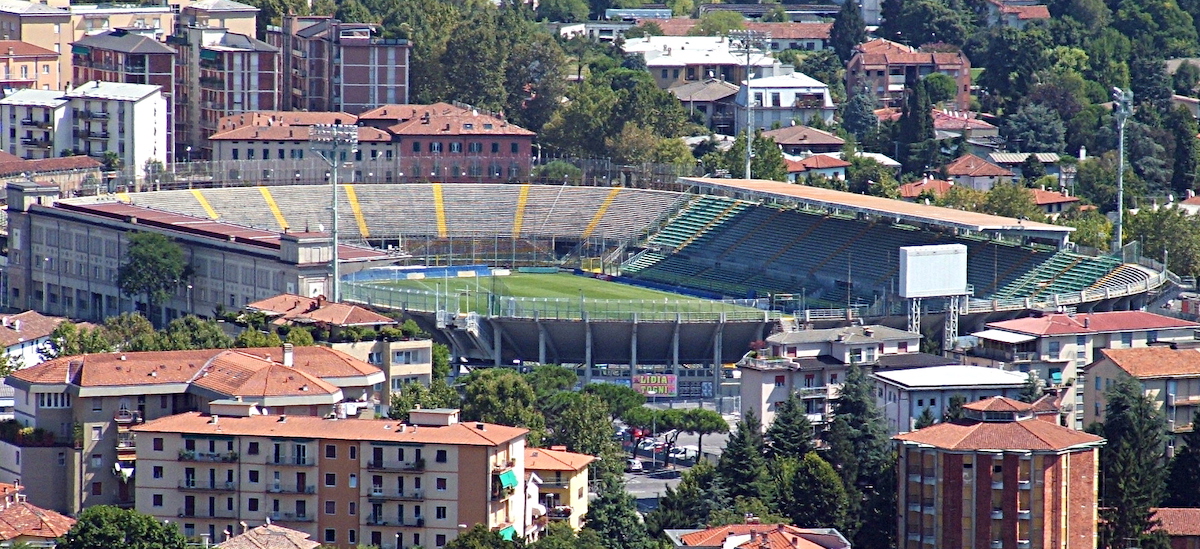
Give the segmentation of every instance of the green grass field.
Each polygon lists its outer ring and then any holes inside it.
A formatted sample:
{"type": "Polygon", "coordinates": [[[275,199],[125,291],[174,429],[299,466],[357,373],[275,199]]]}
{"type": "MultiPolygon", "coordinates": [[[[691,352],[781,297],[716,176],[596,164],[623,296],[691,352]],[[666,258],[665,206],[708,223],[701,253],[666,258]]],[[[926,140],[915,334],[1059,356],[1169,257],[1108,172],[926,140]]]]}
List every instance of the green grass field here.
{"type": "Polygon", "coordinates": [[[438,294],[437,300],[452,309],[518,316],[531,316],[536,309],[541,317],[559,317],[579,315],[581,291],[583,308],[593,318],[616,318],[633,312],[649,315],[740,313],[745,314],[759,314],[754,308],[563,273],[547,274],[515,273],[507,276],[490,277],[383,281],[371,284],[415,293],[405,300],[411,306],[433,299],[432,294],[438,294]]]}

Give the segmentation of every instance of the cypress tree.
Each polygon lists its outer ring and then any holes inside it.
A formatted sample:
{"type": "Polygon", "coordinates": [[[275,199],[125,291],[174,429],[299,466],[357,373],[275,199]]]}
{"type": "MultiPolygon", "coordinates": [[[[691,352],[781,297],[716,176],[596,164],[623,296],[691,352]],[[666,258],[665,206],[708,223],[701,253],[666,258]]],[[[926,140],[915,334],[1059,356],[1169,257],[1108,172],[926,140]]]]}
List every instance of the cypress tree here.
{"type": "Polygon", "coordinates": [[[931,106],[925,86],[918,80],[911,80],[907,85],[907,98],[899,122],[899,131],[900,153],[905,172],[912,173],[919,173],[924,167],[928,150],[927,142],[935,138],[932,117],[931,106]]]}
{"type": "Polygon", "coordinates": [[[779,404],[774,421],[767,430],[765,436],[767,455],[773,459],[788,457],[799,459],[815,449],[813,442],[814,429],[807,417],[804,402],[797,393],[792,393],[787,400],[779,404]]]}
{"type": "Polygon", "coordinates": [[[775,462],[775,481],[777,488],[776,509],[796,526],[843,528],[848,505],[848,496],[840,478],[831,465],[811,451],[800,459],[789,457],[781,458],[775,462]]]}
{"type": "Polygon", "coordinates": [[[619,475],[604,475],[598,497],[589,504],[589,509],[584,521],[585,528],[595,531],[608,549],[652,549],[657,546],[649,536],[638,515],[634,498],[626,492],[619,475]]]}
{"type": "Polygon", "coordinates": [[[843,64],[847,63],[853,55],[854,47],[866,41],[867,36],[864,19],[862,17],[859,3],[848,0],[843,3],[830,31],[830,40],[831,46],[843,64]]]}
{"type": "Polygon", "coordinates": [[[1180,436],[1182,444],[1178,447],[1168,469],[1167,492],[1163,503],[1164,507],[1187,507],[1191,508],[1200,507],[1200,414],[1194,414],[1192,422],[1192,430],[1180,436]]]}
{"type": "Polygon", "coordinates": [[[1129,540],[1142,540],[1154,524],[1150,508],[1158,505],[1164,491],[1165,470],[1162,461],[1165,444],[1165,422],[1161,413],[1153,401],[1145,395],[1140,383],[1132,377],[1126,376],[1117,381],[1106,393],[1107,405],[1103,432],[1108,441],[1100,455],[1102,482],[1100,539],[1102,547],[1117,548],[1126,546],[1129,540]]]}
{"type": "Polygon", "coordinates": [[[1186,196],[1187,191],[1195,189],[1197,167],[1199,154],[1196,136],[1198,131],[1198,124],[1185,107],[1181,106],[1171,113],[1171,125],[1175,140],[1175,150],[1171,185],[1182,201],[1186,196]]]}
{"type": "Polygon", "coordinates": [[[917,418],[914,429],[919,430],[933,425],[936,423],[936,419],[930,407],[925,407],[922,411],[921,415],[917,418]]]}
{"type": "Polygon", "coordinates": [[[764,443],[761,422],[753,410],[748,410],[744,415],[735,432],[730,435],[717,466],[717,472],[729,492],[730,497],[762,498],[769,492],[766,479],[767,473],[767,464],[764,454],[764,443]]]}

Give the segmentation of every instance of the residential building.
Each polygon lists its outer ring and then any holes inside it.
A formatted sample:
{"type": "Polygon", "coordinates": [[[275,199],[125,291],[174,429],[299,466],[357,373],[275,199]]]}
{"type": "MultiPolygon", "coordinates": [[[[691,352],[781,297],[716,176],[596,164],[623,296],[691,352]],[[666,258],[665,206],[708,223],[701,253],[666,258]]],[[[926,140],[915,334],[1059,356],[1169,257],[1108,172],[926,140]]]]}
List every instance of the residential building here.
{"type": "Polygon", "coordinates": [[[59,74],[57,66],[59,54],[46,48],[22,41],[5,39],[0,41],[0,88],[5,90],[30,88],[45,90],[60,90],[59,74]]]}
{"type": "Polygon", "coordinates": [[[738,118],[737,128],[739,132],[748,127],[756,129],[770,129],[776,126],[783,126],[820,120],[825,123],[831,123],[836,109],[827,85],[802,73],[784,71],[784,74],[750,79],[748,87],[744,86],[738,91],[737,102],[740,108],[736,111],[738,118]],[[748,124],[746,111],[747,97],[752,97],[753,105],[753,121],[748,124]]]}
{"type": "MultiPolygon", "coordinates": [[[[8,184],[9,253],[8,258],[8,302],[11,307],[98,321],[119,312],[146,307],[119,290],[114,280],[129,234],[136,230],[155,232],[172,237],[182,248],[195,272],[188,285],[179,287],[151,317],[170,319],[219,307],[233,309],[284,292],[314,296],[329,294],[330,239],[328,233],[267,231],[118,202],[99,202],[87,199],[59,199],[59,189],[15,181],[8,184]]],[[[339,243],[339,257],[345,274],[398,259],[385,252],[339,243]]]]}
{"type": "Polygon", "coordinates": [[[758,352],[757,356],[738,363],[743,410],[753,410],[761,419],[764,426],[769,426],[774,419],[777,406],[797,391],[804,400],[809,420],[815,423],[825,423],[851,363],[868,367],[891,368],[954,363],[940,357],[919,353],[921,334],[879,325],[868,325],[839,328],[798,330],[787,328],[768,337],[766,341],[767,347],[758,352]]]}
{"type": "MultiPolygon", "coordinates": [[[[6,185],[10,182],[32,182],[47,186],[57,187],[63,196],[75,196],[81,194],[97,194],[98,186],[101,179],[102,163],[96,159],[88,156],[74,156],[31,159],[27,160],[0,150],[0,185],[6,185]]],[[[36,127],[35,120],[28,121],[36,127]]],[[[0,304],[4,299],[0,297],[0,304]]]]}
{"type": "Polygon", "coordinates": [[[1022,177],[1021,166],[1027,159],[1031,155],[1035,157],[1043,166],[1047,175],[1059,176],[1061,171],[1058,164],[1062,157],[1057,153],[1023,153],[1001,152],[992,152],[987,155],[987,160],[997,165],[1012,171],[1016,177],[1022,177]]]}
{"type": "Polygon", "coordinates": [[[763,136],[770,138],[776,142],[785,154],[796,155],[831,153],[837,153],[841,151],[845,143],[843,139],[831,133],[799,124],[787,124],[782,127],[763,131],[763,136]]]}
{"type": "Polygon", "coordinates": [[[411,410],[408,421],[284,416],[232,408],[213,415],[194,412],[160,418],[136,427],[138,469],[154,473],[138,478],[137,511],[180,524],[185,535],[216,534],[244,522],[253,527],[271,521],[306,533],[322,543],[348,548],[362,544],[384,548],[443,547],[461,531],[459,524],[482,524],[508,539],[525,538],[525,429],[492,424],[459,422],[458,409],[411,410]],[[232,458],[224,461],[180,461],[177,457],[190,451],[208,449],[232,458]]]}
{"type": "Polygon", "coordinates": [[[916,201],[924,195],[936,199],[948,193],[955,183],[946,180],[932,179],[925,175],[922,179],[909,183],[900,186],[900,195],[902,199],[910,201],[916,201]]]}
{"type": "MultiPolygon", "coordinates": [[[[980,118],[980,113],[968,111],[958,111],[933,108],[931,111],[936,139],[952,139],[963,138],[973,143],[978,142],[1002,142],[998,127],[980,118]]],[[[887,107],[874,111],[880,122],[889,121],[898,121],[901,116],[901,109],[897,107],[887,107]]]]}
{"type": "MultiPolygon", "coordinates": [[[[768,46],[771,51],[795,50],[806,51],[821,51],[829,47],[829,39],[832,23],[816,22],[773,22],[745,21],[745,29],[766,34],[768,46]]],[[[638,26],[654,24],[661,28],[664,36],[689,36],[700,19],[688,17],[677,17],[668,19],[638,19],[638,26]]]]}
{"type": "Polygon", "coordinates": [[[282,51],[282,110],[343,111],[358,114],[380,105],[393,104],[407,104],[409,100],[409,84],[410,44],[408,40],[379,38],[377,25],[361,23],[348,23],[326,16],[303,16],[285,15],[281,27],[268,28],[267,41],[282,51]]]}
{"type": "Polygon", "coordinates": [[[1034,199],[1035,204],[1042,210],[1045,215],[1051,219],[1055,219],[1063,212],[1068,210],[1080,202],[1079,198],[1074,196],[1070,196],[1066,189],[1059,191],[1048,190],[1047,189],[1030,189],[1034,199]]]}
{"type": "MultiPolygon", "coordinates": [[[[628,39],[622,49],[627,54],[641,54],[644,58],[648,69],[660,88],[667,89],[690,82],[715,78],[728,82],[739,83],[745,81],[747,61],[745,55],[734,54],[730,41],[723,37],[669,36],[649,36],[642,38],[628,39]]],[[[778,62],[768,54],[753,54],[748,62],[757,76],[773,74],[778,62]]]]}
{"type": "Polygon", "coordinates": [[[723,80],[711,78],[700,81],[690,82],[672,87],[667,90],[677,98],[692,117],[698,116],[704,120],[704,126],[719,134],[731,136],[734,132],[735,112],[737,108],[735,100],[739,87],[723,80]]]}
{"type": "Polygon", "coordinates": [[[120,28],[87,35],[71,44],[72,62],[74,73],[73,82],[98,81],[153,85],[159,87],[166,104],[166,123],[162,128],[166,133],[167,146],[165,156],[158,159],[167,163],[174,163],[175,95],[175,50],[157,39],[158,29],[133,29],[120,28]]]}
{"type": "Polygon", "coordinates": [[[1098,351],[1102,349],[1124,349],[1147,346],[1159,342],[1167,343],[1192,341],[1200,324],[1142,311],[1111,311],[1113,312],[1040,314],[1025,318],[988,323],[985,330],[971,334],[979,342],[974,346],[956,353],[964,363],[1035,373],[1048,387],[1067,387],[1070,394],[1066,401],[1072,420],[1068,425],[1080,429],[1087,424],[1084,403],[1089,401],[1081,391],[1084,387],[1076,381],[1084,367],[1100,359],[1098,351]]]}
{"type": "Polygon", "coordinates": [[[945,422],[893,437],[898,447],[898,546],[909,549],[934,548],[940,549],[1056,547],[1066,549],[1093,549],[1097,543],[1097,508],[1099,448],[1106,442],[1100,437],[1036,419],[1030,405],[1006,398],[994,398],[965,404],[962,419],[945,422]]]}
{"type": "Polygon", "coordinates": [[[25,487],[18,483],[0,483],[0,545],[8,547],[24,546],[54,549],[57,538],[65,535],[75,524],[75,520],[51,510],[43,509],[29,503],[23,491],[25,487]]]}
{"type": "Polygon", "coordinates": [[[968,402],[999,396],[1016,398],[1020,393],[1028,380],[1027,374],[994,368],[968,365],[946,365],[890,371],[878,371],[872,374],[875,386],[877,407],[882,412],[890,433],[894,434],[912,431],[918,419],[927,408],[935,418],[942,417],[952,398],[959,397],[968,402]]]}
{"type": "Polygon", "coordinates": [[[986,3],[988,24],[992,26],[1003,26],[1024,29],[1027,24],[1032,21],[1047,20],[1052,18],[1047,5],[1039,4],[1034,4],[1027,0],[1017,0],[1013,1],[1001,0],[990,0],[986,3]]]}
{"type": "Polygon", "coordinates": [[[1014,175],[1011,171],[972,154],[964,154],[948,164],[945,169],[949,179],[957,185],[976,190],[989,191],[995,184],[1006,181],[1012,181],[1014,175]]]}
{"type": "Polygon", "coordinates": [[[184,29],[190,27],[224,29],[229,32],[247,36],[254,36],[257,31],[257,17],[260,10],[256,7],[232,0],[200,0],[198,1],[181,3],[181,8],[176,24],[176,33],[185,33],[184,29]]]}
{"type": "Polygon", "coordinates": [[[1200,508],[1152,508],[1153,518],[1158,523],[1151,531],[1164,531],[1169,538],[1171,549],[1200,549],[1200,508]]]}
{"type": "Polygon", "coordinates": [[[312,537],[307,533],[273,524],[264,524],[247,530],[240,534],[221,542],[216,546],[220,549],[317,549],[321,544],[308,538],[312,537]]]}
{"type": "Polygon", "coordinates": [[[0,421],[6,421],[14,419],[15,403],[15,392],[12,387],[2,383],[3,379],[0,379],[0,421]]]}
{"type": "MultiPolygon", "coordinates": [[[[1139,348],[1101,349],[1095,361],[1083,368],[1080,381],[1083,394],[1083,425],[1104,421],[1107,403],[1106,390],[1122,377],[1131,376],[1139,382],[1155,407],[1163,411],[1170,433],[1178,433],[1191,430],[1193,415],[1200,411],[1200,349],[1188,347],[1163,345],[1139,348]]],[[[1168,441],[1168,446],[1176,445],[1173,439],[1168,441]]]]}
{"type": "Polygon", "coordinates": [[[686,547],[700,549],[758,549],[781,548],[814,549],[850,549],[850,542],[834,528],[804,528],[782,524],[761,524],[755,521],[744,523],[703,529],[669,529],[664,532],[672,546],[678,548],[686,547]]]}
{"type": "Polygon", "coordinates": [[[44,361],[41,352],[46,349],[50,334],[67,318],[47,316],[31,310],[11,315],[0,316],[0,346],[4,346],[4,353],[10,361],[17,361],[18,368],[32,366],[44,361]]]}
{"type": "Polygon", "coordinates": [[[853,55],[847,65],[846,75],[848,91],[865,88],[874,93],[882,105],[899,108],[903,103],[906,83],[920,79],[935,72],[946,74],[955,80],[958,92],[954,101],[955,109],[964,110],[969,109],[971,77],[969,61],[962,52],[925,51],[884,39],[876,39],[857,46],[853,55]]]}
{"type": "Polygon", "coordinates": [[[535,509],[535,513],[540,512],[551,521],[567,521],[576,531],[583,527],[583,519],[588,510],[589,465],[598,458],[593,456],[566,451],[566,446],[555,446],[550,448],[526,448],[524,453],[525,459],[525,468],[527,475],[535,476],[539,495],[537,503],[542,509],[535,509]]]}
{"type": "Polygon", "coordinates": [[[60,150],[72,148],[71,130],[72,120],[68,100],[61,91],[24,89],[0,99],[0,119],[8,122],[6,131],[0,131],[0,149],[21,159],[55,158],[60,150]]]}
{"type": "Polygon", "coordinates": [[[789,182],[803,182],[812,177],[821,177],[833,181],[844,181],[846,168],[850,166],[849,162],[831,154],[813,154],[797,160],[784,156],[787,167],[787,177],[789,182]]]}
{"type": "Polygon", "coordinates": [[[180,29],[167,42],[177,50],[176,77],[180,83],[177,94],[176,141],[184,147],[193,147],[189,154],[192,158],[209,159],[212,155],[208,137],[215,132],[222,117],[243,112],[280,109],[281,102],[280,50],[248,34],[240,34],[221,28],[191,25],[180,29]]]}
{"type": "Polygon", "coordinates": [[[60,90],[71,80],[70,59],[64,54],[70,51],[70,43],[76,38],[72,30],[72,16],[69,9],[60,5],[22,0],[0,0],[0,39],[21,41],[55,53],[55,59],[50,69],[54,79],[60,84],[52,89],[60,90]]]}
{"type": "MultiPolygon", "coordinates": [[[[291,348],[289,344],[283,348],[267,348],[107,353],[58,358],[13,373],[5,381],[15,389],[15,419],[24,426],[35,428],[35,439],[22,436],[0,440],[0,483],[20,479],[28,485],[30,498],[37,505],[70,513],[98,504],[131,505],[134,493],[133,471],[137,446],[129,428],[146,421],[187,411],[258,406],[277,414],[355,416],[360,408],[372,408],[378,396],[372,387],[385,378],[378,368],[321,346],[291,348]]],[[[216,450],[192,449],[196,453],[178,456],[183,461],[228,461],[229,456],[216,450]]],[[[144,472],[141,481],[153,476],[144,472]]]]}

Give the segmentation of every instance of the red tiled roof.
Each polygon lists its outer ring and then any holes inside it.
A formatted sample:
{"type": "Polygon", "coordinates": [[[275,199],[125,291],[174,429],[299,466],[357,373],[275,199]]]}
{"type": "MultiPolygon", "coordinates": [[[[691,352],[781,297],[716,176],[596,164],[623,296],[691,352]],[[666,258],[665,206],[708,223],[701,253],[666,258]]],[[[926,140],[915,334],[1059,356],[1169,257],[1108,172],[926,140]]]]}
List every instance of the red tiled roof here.
{"type": "MultiPolygon", "coordinates": [[[[799,22],[764,22],[746,21],[745,26],[746,30],[770,33],[771,38],[775,40],[828,40],[833,23],[799,22]]],[[[676,17],[671,19],[660,19],[648,18],[638,20],[638,26],[644,26],[650,23],[656,24],[663,32],[664,36],[687,36],[699,21],[689,17],[676,17]]]]}
{"type": "Polygon", "coordinates": [[[1005,397],[994,397],[962,405],[964,409],[979,411],[1006,412],[1028,412],[1033,410],[1033,406],[1026,403],[1005,397]]]}
{"type": "Polygon", "coordinates": [[[59,54],[53,51],[27,42],[16,40],[0,40],[0,58],[27,57],[52,57],[57,58],[59,54]]]}
{"type": "MultiPolygon", "coordinates": [[[[996,129],[996,126],[978,118],[978,113],[966,111],[947,111],[939,109],[932,109],[931,113],[935,130],[948,131],[979,130],[989,130],[996,129]]],[[[885,107],[874,111],[875,115],[881,121],[898,121],[902,114],[901,109],[885,107]]]]}
{"type": "Polygon", "coordinates": [[[960,52],[923,51],[884,39],[876,39],[856,46],[856,51],[850,63],[873,67],[884,67],[895,64],[904,65],[935,65],[940,70],[947,68],[968,64],[966,57],[960,52]]]}
{"type": "Polygon", "coordinates": [[[818,533],[810,529],[781,524],[735,524],[691,532],[683,535],[679,538],[685,546],[723,546],[729,536],[751,536],[751,539],[735,547],[739,549],[764,549],[768,547],[810,549],[828,549],[841,548],[840,544],[827,546],[814,541],[813,535],[818,533]]]}
{"type": "Polygon", "coordinates": [[[1062,203],[1069,203],[1078,202],[1080,198],[1066,195],[1060,192],[1050,191],[1039,189],[1031,189],[1036,204],[1040,206],[1062,203]]]}
{"type": "Polygon", "coordinates": [[[40,508],[22,500],[21,492],[23,487],[11,484],[0,483],[0,541],[7,541],[22,537],[46,538],[51,540],[65,535],[75,523],[75,520],[53,511],[40,508]]]}
{"type": "Polygon", "coordinates": [[[886,53],[912,53],[917,51],[915,48],[896,42],[885,39],[879,38],[855,46],[855,51],[869,54],[886,53]]]}
{"type": "Polygon", "coordinates": [[[831,169],[849,167],[850,163],[842,159],[830,155],[822,154],[816,154],[799,160],[799,164],[806,169],[831,169]]]}
{"type": "Polygon", "coordinates": [[[527,448],[525,450],[525,470],[568,471],[580,471],[597,459],[593,456],[560,450],[541,448],[527,448]]]}
{"type": "Polygon", "coordinates": [[[1200,324],[1144,311],[1113,311],[1109,312],[1083,313],[1072,314],[1058,313],[988,323],[986,327],[1037,336],[1064,335],[1168,329],[1173,328],[1200,328],[1200,324]]]}
{"type": "Polygon", "coordinates": [[[1163,530],[1170,536],[1186,536],[1191,537],[1200,536],[1200,508],[1152,508],[1153,519],[1157,519],[1160,524],[1151,530],[1163,530]]]}
{"type": "MultiPolygon", "coordinates": [[[[208,140],[252,140],[275,141],[306,141],[310,139],[309,127],[300,125],[288,126],[242,126],[215,133],[210,136],[208,140]]],[[[386,132],[375,128],[359,126],[358,131],[358,138],[360,142],[391,142],[391,136],[386,132]]]]}
{"type": "MultiPolygon", "coordinates": [[[[1118,349],[1100,349],[1102,357],[1109,359],[1112,363],[1132,376],[1138,378],[1173,377],[1187,377],[1200,376],[1200,349],[1191,348],[1183,349],[1174,349],[1164,346],[1138,348],[1118,349]]],[[[1085,367],[1085,370],[1091,368],[1098,361],[1085,367]]]]}
{"type": "Polygon", "coordinates": [[[962,420],[939,423],[919,430],[898,435],[892,438],[900,441],[917,443],[949,450],[1003,450],[1060,451],[1083,446],[1098,446],[1104,442],[1103,438],[1048,422],[1030,419],[1016,421],[998,422],[962,420]]]}
{"type": "Polygon", "coordinates": [[[4,176],[23,173],[37,173],[59,171],[89,169],[97,169],[101,167],[102,163],[86,155],[71,156],[40,159],[22,159],[14,156],[15,160],[10,160],[5,157],[0,157],[0,176],[4,176]]]}
{"type": "Polygon", "coordinates": [[[956,159],[946,166],[946,172],[951,176],[988,177],[1012,177],[1014,174],[1010,171],[972,154],[966,154],[956,159]]]}
{"type": "Polygon", "coordinates": [[[246,308],[262,311],[272,315],[277,315],[285,321],[305,321],[323,323],[339,326],[347,326],[395,324],[395,320],[358,306],[344,303],[337,303],[291,294],[281,294],[276,296],[248,304],[246,308]]]}
{"type": "Polygon", "coordinates": [[[302,369],[290,367],[266,358],[235,350],[226,350],[211,358],[206,364],[203,372],[191,382],[195,385],[224,395],[248,397],[310,396],[340,394],[339,388],[302,369]]]}
{"type": "Polygon", "coordinates": [[[255,111],[225,116],[219,119],[217,133],[245,126],[259,127],[272,126],[309,126],[321,124],[355,124],[358,119],[355,115],[343,112],[274,111],[255,111]]]}
{"type": "Polygon", "coordinates": [[[900,193],[901,197],[909,199],[915,199],[923,193],[927,191],[931,193],[937,198],[948,192],[952,189],[954,184],[949,181],[937,179],[923,179],[905,184],[900,187],[900,193]]]}
{"type": "Polygon", "coordinates": [[[534,132],[509,123],[505,120],[489,114],[444,103],[437,103],[430,105],[385,105],[360,114],[358,120],[374,120],[395,122],[386,129],[393,135],[414,135],[418,136],[439,135],[507,135],[534,136],[534,132]]]}
{"type": "Polygon", "coordinates": [[[263,524],[231,538],[219,544],[221,549],[313,549],[321,545],[317,542],[309,539],[310,535],[304,532],[282,527],[276,524],[263,524]]]}
{"type": "Polygon", "coordinates": [[[46,316],[31,310],[13,315],[4,316],[2,325],[0,325],[0,347],[9,347],[24,342],[33,341],[48,336],[60,324],[67,319],[60,317],[46,316]]]}
{"type": "Polygon", "coordinates": [[[995,0],[991,2],[998,6],[999,13],[1016,15],[1019,20],[1049,19],[1051,15],[1046,5],[1012,5],[1006,4],[999,0],[995,0]]]}

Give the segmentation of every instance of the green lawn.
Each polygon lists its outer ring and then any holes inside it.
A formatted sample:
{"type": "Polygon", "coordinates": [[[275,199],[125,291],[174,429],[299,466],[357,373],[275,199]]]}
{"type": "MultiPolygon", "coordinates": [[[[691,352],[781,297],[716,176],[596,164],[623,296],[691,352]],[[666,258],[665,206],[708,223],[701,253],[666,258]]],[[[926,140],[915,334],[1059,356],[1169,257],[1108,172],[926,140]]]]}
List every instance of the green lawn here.
{"type": "Polygon", "coordinates": [[[545,274],[515,273],[507,276],[492,277],[408,280],[381,282],[381,285],[414,290],[437,291],[453,295],[463,293],[494,293],[508,297],[545,298],[579,298],[581,290],[585,299],[657,300],[684,301],[708,301],[703,299],[575,275],[567,273],[545,274]]]}

